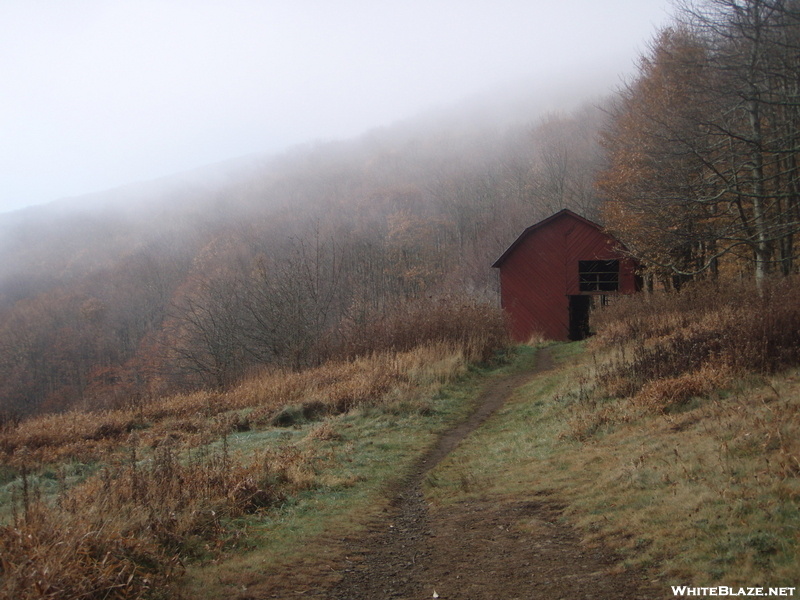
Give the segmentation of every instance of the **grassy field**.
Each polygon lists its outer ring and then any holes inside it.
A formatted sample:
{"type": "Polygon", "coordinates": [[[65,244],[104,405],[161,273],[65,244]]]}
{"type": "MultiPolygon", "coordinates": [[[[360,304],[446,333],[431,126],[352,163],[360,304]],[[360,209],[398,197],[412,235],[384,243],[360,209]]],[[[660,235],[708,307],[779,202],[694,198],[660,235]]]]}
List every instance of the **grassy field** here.
{"type": "MultiPolygon", "coordinates": [[[[800,438],[800,371],[787,369],[775,375],[733,378],[704,396],[694,396],[671,413],[655,412],[631,399],[602,398],[596,376],[610,356],[579,343],[549,346],[559,368],[543,373],[516,391],[509,402],[427,476],[425,491],[429,501],[443,506],[474,498],[510,502],[543,497],[564,507],[562,519],[578,528],[588,545],[604,543],[618,550],[624,565],[645,567],[662,584],[794,586],[799,581],[800,471],[794,441],[800,438]]],[[[343,416],[317,427],[329,427],[329,439],[313,441],[316,450],[330,457],[323,472],[343,486],[311,490],[264,524],[263,544],[254,552],[237,555],[218,565],[206,564],[190,571],[189,590],[212,589],[214,580],[231,585],[261,585],[265,565],[270,565],[270,590],[292,573],[291,582],[297,583],[298,570],[308,569],[309,578],[337,557],[339,537],[355,532],[385,508],[384,487],[449,423],[463,416],[484,378],[531,367],[538,349],[519,346],[511,363],[493,371],[475,371],[435,394],[433,412],[366,410],[343,416]]]]}
{"type": "MultiPolygon", "coordinates": [[[[386,353],[299,373],[269,372],[225,393],[205,392],[167,398],[144,407],[43,417],[0,432],[0,557],[0,598],[193,598],[208,600],[299,592],[334,579],[343,558],[345,536],[356,536],[387,509],[388,490],[443,431],[469,414],[488,380],[532,369],[540,348],[521,346],[481,367],[467,347],[432,344],[406,352],[386,353]]],[[[796,586],[800,580],[800,372],[797,367],[800,312],[794,289],[703,299],[699,292],[671,298],[641,296],[600,315],[597,336],[589,343],[552,344],[547,348],[558,368],[539,373],[429,474],[424,487],[429,502],[445,506],[476,498],[507,502],[539,498],[563,507],[561,519],[575,526],[588,544],[604,544],[618,550],[623,565],[642,567],[663,585],[796,586]]]]}
{"type": "Polygon", "coordinates": [[[517,391],[507,405],[431,473],[425,491],[430,501],[444,505],[478,497],[506,501],[543,497],[565,506],[562,518],[578,527],[588,544],[604,542],[619,550],[626,564],[651,568],[654,580],[670,584],[794,586],[800,581],[800,485],[797,441],[800,437],[800,372],[791,369],[768,377],[735,378],[707,395],[693,397],[678,409],[668,413],[651,411],[631,399],[606,398],[595,388],[599,356],[576,343],[552,348],[562,368],[543,374],[517,391]]]}
{"type": "Polygon", "coordinates": [[[469,413],[485,379],[515,367],[504,357],[492,366],[477,367],[464,349],[444,344],[325,367],[302,374],[277,374],[247,382],[221,400],[213,392],[169,399],[131,415],[131,411],[64,415],[27,422],[3,435],[0,443],[7,449],[0,492],[5,525],[0,531],[3,557],[0,598],[66,597],[107,598],[163,597],[226,598],[241,588],[265,582],[273,589],[290,580],[294,590],[303,580],[303,568],[316,575],[337,557],[338,538],[354,534],[386,506],[385,490],[437,437],[438,433],[469,413]]]}
{"type": "MultiPolygon", "coordinates": [[[[543,373],[515,392],[509,402],[428,475],[425,488],[429,501],[447,505],[471,498],[494,499],[501,502],[544,497],[565,507],[562,518],[579,528],[588,544],[603,543],[618,549],[626,564],[648,567],[664,584],[795,585],[798,577],[798,466],[788,444],[797,439],[800,404],[800,373],[789,370],[778,375],[737,380],[705,397],[696,397],[673,413],[654,413],[629,399],[597,399],[598,354],[577,343],[550,346],[559,368],[543,373]]],[[[184,558],[161,588],[120,590],[118,597],[184,597],[212,599],[300,589],[306,580],[319,586],[321,574],[341,561],[342,537],[355,535],[386,509],[386,490],[436,438],[439,432],[468,414],[485,380],[530,367],[538,350],[523,346],[504,365],[480,368],[463,366],[435,384],[432,376],[420,392],[318,420],[298,419],[290,426],[234,431],[188,452],[170,468],[202,460],[213,471],[216,464],[230,473],[256,465],[262,491],[271,480],[277,496],[249,509],[221,511],[216,535],[186,533],[176,548],[184,558]]],[[[74,479],[66,482],[53,464],[30,476],[28,494],[70,499],[71,490],[97,491],[110,465],[72,462],[65,464],[74,479]]],[[[136,458],[140,474],[157,466],[158,447],[136,458]]],[[[4,484],[6,496],[16,484],[17,520],[24,522],[19,478],[4,484]]],[[[130,479],[130,461],[118,458],[120,480],[130,479]]],[[[229,479],[225,485],[236,490],[237,483],[229,479]]]]}
{"type": "MultiPolygon", "coordinates": [[[[285,588],[300,594],[306,571],[308,580],[319,586],[321,573],[342,559],[341,537],[359,534],[371,519],[379,517],[388,505],[387,487],[398,481],[420,455],[435,442],[439,432],[468,415],[485,380],[516,367],[514,363],[492,368],[471,368],[451,383],[441,386],[428,396],[375,407],[365,407],[319,423],[297,425],[292,431],[291,447],[303,454],[308,480],[307,488],[292,496],[277,509],[249,522],[247,527],[248,551],[234,553],[190,566],[182,585],[185,595],[194,598],[229,598],[246,587],[249,593],[277,593],[285,588]]],[[[247,433],[228,440],[231,448],[247,453],[252,444],[261,446],[247,433]]]]}

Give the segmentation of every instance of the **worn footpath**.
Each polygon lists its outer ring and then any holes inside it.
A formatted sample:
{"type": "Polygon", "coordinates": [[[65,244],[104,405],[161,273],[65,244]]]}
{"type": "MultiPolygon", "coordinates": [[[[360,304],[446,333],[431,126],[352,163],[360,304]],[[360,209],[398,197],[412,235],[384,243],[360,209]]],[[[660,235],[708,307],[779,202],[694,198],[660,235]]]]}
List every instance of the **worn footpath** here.
{"type": "Polygon", "coordinates": [[[613,552],[603,547],[584,547],[577,533],[559,519],[561,508],[557,502],[542,495],[524,500],[479,500],[441,507],[429,507],[422,494],[421,485],[427,473],[506,401],[511,393],[529,379],[553,365],[549,353],[542,350],[535,370],[499,380],[485,390],[474,413],[465,421],[444,434],[437,445],[419,460],[409,476],[392,490],[392,510],[383,518],[372,523],[368,534],[346,541],[347,559],[341,570],[341,580],[333,588],[307,590],[303,596],[338,600],[413,599],[429,598],[482,600],[547,598],[568,600],[595,599],[629,600],[666,597],[665,590],[651,588],[642,572],[623,570],[613,552]],[[521,520],[526,523],[524,530],[516,526],[521,520]]]}

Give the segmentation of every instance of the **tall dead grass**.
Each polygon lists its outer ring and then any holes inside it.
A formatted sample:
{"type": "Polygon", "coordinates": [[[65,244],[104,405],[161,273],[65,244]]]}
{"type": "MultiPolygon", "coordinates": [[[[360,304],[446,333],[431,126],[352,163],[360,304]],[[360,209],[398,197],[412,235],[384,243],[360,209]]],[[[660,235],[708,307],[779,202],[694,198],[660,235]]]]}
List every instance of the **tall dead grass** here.
{"type": "MultiPolygon", "coordinates": [[[[314,486],[325,477],[315,472],[315,456],[294,446],[277,446],[248,457],[230,455],[225,444],[229,432],[296,424],[300,420],[314,420],[366,406],[412,404],[466,371],[468,363],[480,360],[503,347],[505,338],[491,338],[477,326],[473,334],[458,340],[431,341],[402,352],[387,351],[327,364],[304,372],[273,370],[257,375],[224,393],[198,392],[173,396],[132,409],[44,416],[6,427],[0,433],[0,466],[16,477],[12,521],[0,529],[0,598],[167,598],[187,559],[212,557],[239,544],[241,532],[237,520],[280,503],[284,497],[314,486]],[[29,474],[47,465],[55,469],[62,489],[53,503],[38,497],[29,474]],[[80,484],[68,487],[60,465],[73,460],[98,462],[97,473],[80,484]]],[[[327,439],[336,434],[323,424],[312,429],[308,439],[327,439]]]]}
{"type": "Polygon", "coordinates": [[[642,294],[624,298],[594,315],[592,324],[598,333],[591,345],[597,349],[616,349],[614,358],[600,369],[599,380],[609,395],[619,397],[639,396],[642,402],[657,408],[664,408],[681,403],[718,385],[733,375],[753,372],[767,374],[800,364],[800,277],[768,280],[759,291],[750,281],[692,285],[679,293],[642,294]]]}
{"type": "Polygon", "coordinates": [[[245,430],[256,424],[265,424],[287,405],[298,405],[315,417],[344,412],[360,405],[380,403],[388,396],[399,396],[430,383],[450,379],[468,363],[486,361],[509,344],[502,312],[489,306],[448,299],[440,299],[404,305],[387,318],[375,321],[352,336],[347,359],[332,360],[319,367],[299,372],[286,369],[268,369],[223,392],[203,391],[173,395],[131,408],[97,411],[74,411],[64,414],[44,415],[21,422],[7,423],[0,431],[0,464],[17,464],[16,455],[22,453],[38,462],[56,462],[68,459],[98,461],[135,430],[146,445],[157,446],[165,441],[177,441],[198,446],[231,430],[245,430]],[[231,411],[251,410],[250,415],[229,415],[231,411]]]}
{"type": "Polygon", "coordinates": [[[269,508],[283,500],[284,495],[308,484],[309,478],[298,465],[308,461],[293,448],[270,449],[250,459],[229,455],[224,443],[222,449],[212,452],[206,447],[180,458],[179,448],[160,447],[149,460],[139,460],[134,447],[127,461],[111,463],[84,484],[61,492],[55,505],[47,505],[33,494],[26,493],[20,509],[15,512],[13,523],[0,529],[0,598],[138,598],[165,597],[174,579],[182,573],[184,559],[211,557],[238,544],[242,531],[230,525],[238,518],[269,508]]]}

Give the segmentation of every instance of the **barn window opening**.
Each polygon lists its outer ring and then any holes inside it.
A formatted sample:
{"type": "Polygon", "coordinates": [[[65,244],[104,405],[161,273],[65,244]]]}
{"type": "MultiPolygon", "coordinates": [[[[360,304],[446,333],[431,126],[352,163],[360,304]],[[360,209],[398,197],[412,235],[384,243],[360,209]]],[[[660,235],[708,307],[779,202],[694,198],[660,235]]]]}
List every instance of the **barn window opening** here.
{"type": "Polygon", "coordinates": [[[619,260],[596,260],[594,261],[579,261],[579,290],[582,292],[605,292],[618,291],[619,287],[619,260]]]}

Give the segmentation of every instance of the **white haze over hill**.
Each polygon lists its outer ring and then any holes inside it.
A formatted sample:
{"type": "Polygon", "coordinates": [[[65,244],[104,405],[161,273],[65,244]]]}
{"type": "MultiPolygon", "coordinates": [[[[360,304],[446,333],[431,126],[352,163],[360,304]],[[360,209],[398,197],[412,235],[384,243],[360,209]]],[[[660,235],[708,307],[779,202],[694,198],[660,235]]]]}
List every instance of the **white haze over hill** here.
{"type": "Polygon", "coordinates": [[[0,212],[148,180],[245,155],[269,153],[309,141],[346,138],[426,112],[432,120],[457,103],[474,111],[511,113],[535,97],[543,110],[568,107],[582,99],[610,92],[634,67],[635,60],[655,31],[668,22],[668,0],[403,0],[278,0],[138,0],[134,3],[120,0],[3,0],[0,9],[0,212]]]}

